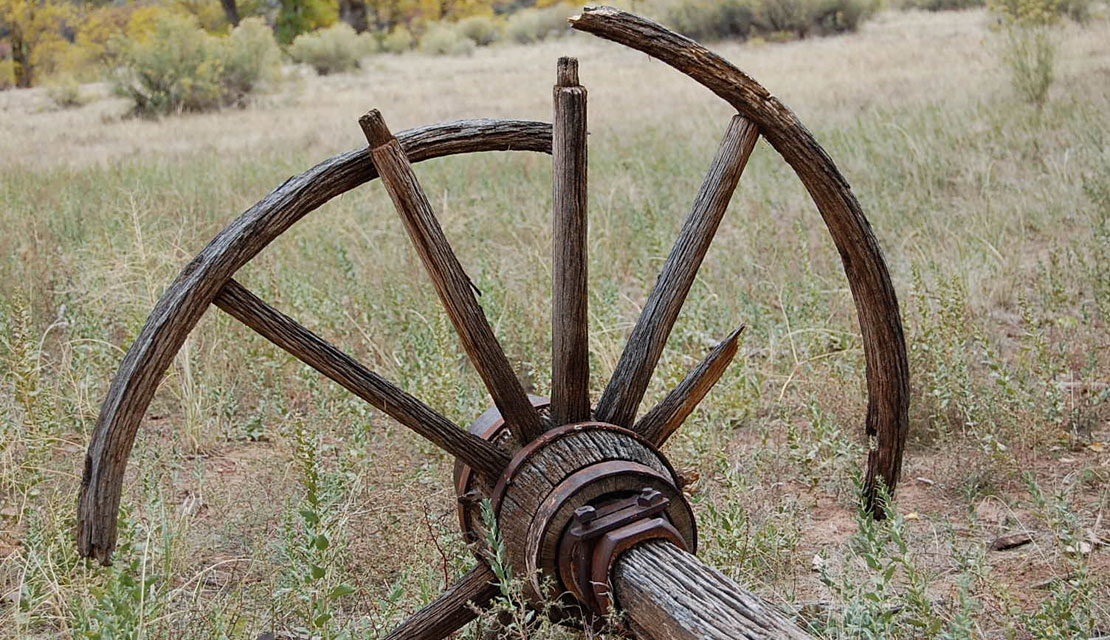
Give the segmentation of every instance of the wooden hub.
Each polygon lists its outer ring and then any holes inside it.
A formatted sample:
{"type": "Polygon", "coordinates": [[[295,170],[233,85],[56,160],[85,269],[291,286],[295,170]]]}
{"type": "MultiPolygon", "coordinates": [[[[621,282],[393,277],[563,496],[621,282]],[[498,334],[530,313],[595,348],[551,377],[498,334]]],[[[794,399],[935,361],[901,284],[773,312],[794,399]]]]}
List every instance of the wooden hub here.
{"type": "MultiPolygon", "coordinates": [[[[560,546],[565,534],[575,522],[575,511],[590,506],[603,513],[614,504],[634,498],[648,491],[665,505],[654,516],[663,519],[676,531],[689,551],[696,549],[696,525],[691,509],[679,488],[677,477],[669,462],[655,447],[633,432],[614,425],[591,421],[560,426],[549,430],[517,452],[493,488],[462,464],[456,464],[455,480],[460,502],[460,523],[470,541],[484,541],[486,536],[480,512],[482,499],[490,498],[510,563],[519,575],[524,575],[529,596],[539,601],[552,594],[577,591],[563,581],[558,567],[569,565],[569,558],[560,558],[560,546]]],[[[485,413],[471,428],[471,432],[492,442],[502,442],[507,430],[495,410],[485,413]]],[[[546,400],[533,398],[537,408],[546,408],[546,400]]]]}

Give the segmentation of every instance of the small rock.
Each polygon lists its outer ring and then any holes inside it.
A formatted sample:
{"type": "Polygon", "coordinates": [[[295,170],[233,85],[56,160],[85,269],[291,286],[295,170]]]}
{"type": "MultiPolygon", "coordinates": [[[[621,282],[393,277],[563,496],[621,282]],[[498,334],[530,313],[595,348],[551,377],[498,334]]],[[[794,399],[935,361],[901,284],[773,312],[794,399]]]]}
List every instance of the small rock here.
{"type": "Polygon", "coordinates": [[[7,506],[0,510],[0,516],[7,518],[15,518],[19,515],[19,511],[17,507],[13,506],[7,506]]]}
{"type": "Polygon", "coordinates": [[[812,562],[812,570],[815,572],[821,572],[825,568],[826,564],[826,560],[818,554],[814,554],[812,562]]]}
{"type": "Polygon", "coordinates": [[[907,513],[904,517],[905,520],[911,520],[916,521],[920,519],[920,518],[919,514],[915,512],[907,513]]]}
{"type": "Polygon", "coordinates": [[[1065,546],[1063,550],[1066,554],[1073,555],[1077,554],[1082,555],[1089,555],[1093,548],[1090,542],[1082,541],[1079,545],[1078,549],[1071,545],[1065,546]]]}
{"type": "Polygon", "coordinates": [[[915,480],[917,482],[924,485],[931,486],[935,484],[934,480],[924,477],[916,477],[915,480]]]}
{"type": "Polygon", "coordinates": [[[1001,551],[1016,548],[1032,542],[1032,536],[1026,532],[1021,532],[1001,536],[996,538],[990,543],[989,548],[994,551],[1001,551]]]}

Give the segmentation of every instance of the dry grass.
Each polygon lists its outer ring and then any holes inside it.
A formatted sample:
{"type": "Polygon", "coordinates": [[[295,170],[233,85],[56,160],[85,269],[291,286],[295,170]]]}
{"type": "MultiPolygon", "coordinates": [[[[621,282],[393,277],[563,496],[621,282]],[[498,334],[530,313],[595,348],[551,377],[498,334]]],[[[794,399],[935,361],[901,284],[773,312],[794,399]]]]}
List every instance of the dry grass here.
{"type": "MultiPolygon", "coordinates": [[[[894,525],[860,530],[853,502],[857,465],[862,462],[863,364],[853,311],[835,251],[798,182],[767,146],[758,147],[671,341],[651,392],[656,398],[737,323],[749,324],[745,345],[731,371],[668,448],[671,456],[703,477],[694,496],[705,557],[831,637],[1065,638],[1110,628],[1110,585],[1103,516],[1110,500],[1107,389],[1110,366],[1110,140],[1110,24],[1066,28],[1052,100],[1040,115],[1013,97],[982,13],[883,13],[856,35],[784,44],[714,47],[769,86],[809,124],[857,190],[891,264],[911,343],[915,383],[914,428],[894,525]],[[986,551],[996,534],[1032,530],[1035,544],[1007,552],[986,551]],[[898,567],[889,583],[867,564],[898,567]],[[812,571],[814,554],[824,556],[827,576],[812,571]]],[[[212,234],[286,177],[333,153],[360,145],[356,116],[378,106],[395,129],[462,117],[548,118],[555,57],[578,55],[591,109],[591,335],[595,393],[600,391],[710,159],[729,112],[716,98],[662,65],[604,43],[576,37],[529,47],[480,49],[472,58],[377,57],[358,74],[295,80],[251,109],[154,121],[123,119],[125,105],[106,97],[78,109],[53,112],[39,90],[0,93],[0,355],[5,374],[0,387],[0,636],[241,637],[308,626],[320,593],[341,583],[357,590],[332,602],[322,635],[376,635],[432,597],[470,562],[454,527],[448,458],[215,312],[204,319],[157,396],[131,461],[118,566],[104,571],[76,558],[71,535],[81,455],[110,375],[163,287],[212,234]],[[313,482],[332,547],[319,559],[304,541],[299,512],[313,482]],[[305,583],[309,561],[328,565],[322,583],[305,583]]],[[[245,269],[242,278],[272,302],[464,425],[488,404],[379,185],[341,197],[301,223],[245,269]]],[[[539,393],[547,387],[549,161],[542,156],[500,155],[429,162],[418,169],[506,347],[527,383],[539,393]]]]}

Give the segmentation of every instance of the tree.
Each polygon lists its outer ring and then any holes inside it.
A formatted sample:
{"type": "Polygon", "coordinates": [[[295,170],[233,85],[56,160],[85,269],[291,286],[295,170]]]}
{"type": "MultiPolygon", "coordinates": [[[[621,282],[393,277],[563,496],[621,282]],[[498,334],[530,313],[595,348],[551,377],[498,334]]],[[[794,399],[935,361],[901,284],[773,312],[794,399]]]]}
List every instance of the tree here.
{"type": "Polygon", "coordinates": [[[368,29],[368,14],[367,6],[360,0],[339,0],[338,5],[338,12],[340,20],[350,25],[357,32],[362,33],[368,29]]]}
{"type": "Polygon", "coordinates": [[[223,8],[229,23],[234,27],[239,25],[240,19],[236,0],[220,0],[221,4],[223,8]]]}
{"type": "Polygon", "coordinates": [[[11,40],[14,82],[17,87],[25,88],[32,86],[39,59],[37,53],[39,49],[59,44],[64,40],[61,34],[63,23],[67,18],[73,15],[73,6],[60,0],[0,0],[0,24],[8,28],[11,40]]]}

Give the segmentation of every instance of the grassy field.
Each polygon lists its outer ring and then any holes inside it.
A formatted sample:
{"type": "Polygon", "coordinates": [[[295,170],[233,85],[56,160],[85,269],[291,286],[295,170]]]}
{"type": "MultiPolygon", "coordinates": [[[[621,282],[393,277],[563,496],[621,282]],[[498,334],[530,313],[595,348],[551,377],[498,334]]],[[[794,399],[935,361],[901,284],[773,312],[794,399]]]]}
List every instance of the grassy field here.
{"type": "MultiPolygon", "coordinates": [[[[798,180],[767,145],[758,146],[657,370],[647,407],[740,322],[748,325],[741,352],[725,377],[667,448],[672,461],[701,477],[691,490],[705,558],[828,638],[1086,638],[1110,633],[1110,232],[1110,23],[1063,27],[1057,82],[1042,114],[1015,98],[983,13],[883,13],[852,36],[780,44],[716,46],[799,112],[851,182],[883,246],[900,298],[913,364],[912,430],[895,517],[880,525],[856,516],[855,485],[863,459],[863,359],[853,307],[836,251],[798,180]],[[1006,552],[988,549],[998,535],[1028,531],[1033,543],[1006,552]]],[[[702,178],[729,116],[726,104],[647,57],[581,36],[524,48],[491,48],[463,58],[377,57],[358,74],[295,80],[249,109],[152,121],[123,118],[127,106],[108,96],[75,110],[57,111],[41,91],[0,92],[0,617],[0,637],[236,637],[309,629],[323,637],[376,637],[433,597],[473,562],[457,531],[448,457],[215,310],[206,315],[171,369],[144,423],[128,470],[116,565],[105,570],[77,557],[72,533],[83,452],[111,375],[166,284],[219,229],[278,184],[329,155],[362,145],[357,116],[379,107],[394,130],[466,116],[548,119],[556,56],[577,55],[590,93],[591,354],[595,395],[603,386],[702,178]],[[321,551],[307,539],[300,512],[317,513],[331,544],[321,551]]],[[[301,222],[239,273],[263,297],[463,425],[489,404],[381,187],[376,183],[339,198],[301,222]]],[[[530,391],[545,393],[549,369],[550,159],[540,155],[492,154],[430,161],[417,170],[504,346],[530,391]]],[[[564,638],[562,630],[533,629],[517,637],[564,638]]]]}

